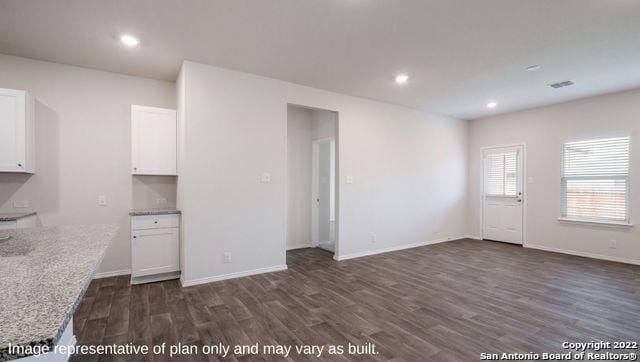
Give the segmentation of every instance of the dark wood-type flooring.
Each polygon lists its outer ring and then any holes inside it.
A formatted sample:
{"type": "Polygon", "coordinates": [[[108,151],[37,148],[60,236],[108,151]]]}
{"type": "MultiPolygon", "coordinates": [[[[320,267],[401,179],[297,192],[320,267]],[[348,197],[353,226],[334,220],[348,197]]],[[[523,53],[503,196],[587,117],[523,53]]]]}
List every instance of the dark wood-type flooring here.
{"type": "MultiPolygon", "coordinates": [[[[126,276],[94,280],[75,314],[74,325],[79,344],[142,344],[181,343],[198,345],[223,343],[228,344],[354,344],[375,343],[379,355],[359,356],[359,360],[478,360],[481,352],[567,352],[559,345],[564,341],[638,341],[640,337],[640,267],[535,250],[496,242],[469,240],[459,240],[339,262],[333,260],[331,254],[317,249],[303,249],[287,252],[288,270],[184,288],[176,281],[130,286],[126,276]]],[[[75,360],[113,360],[111,356],[73,356],[75,360]]],[[[262,360],[254,356],[231,356],[229,360],[262,360]]],[[[324,358],[336,360],[357,359],[353,356],[328,356],[324,358]]],[[[147,356],[145,359],[168,360],[168,356],[147,356]]],[[[291,360],[304,360],[305,356],[290,356],[291,360]]],[[[218,359],[213,356],[201,356],[197,359],[218,359]]]]}

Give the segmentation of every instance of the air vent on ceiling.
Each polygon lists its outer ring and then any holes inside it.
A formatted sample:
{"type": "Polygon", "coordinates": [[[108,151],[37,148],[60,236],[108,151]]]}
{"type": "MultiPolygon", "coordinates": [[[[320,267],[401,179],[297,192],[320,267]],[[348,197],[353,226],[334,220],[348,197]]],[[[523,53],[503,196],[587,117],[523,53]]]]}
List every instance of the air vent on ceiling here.
{"type": "Polygon", "coordinates": [[[569,86],[574,85],[574,81],[573,83],[571,80],[567,80],[565,81],[559,82],[548,85],[553,88],[560,88],[569,86]]]}

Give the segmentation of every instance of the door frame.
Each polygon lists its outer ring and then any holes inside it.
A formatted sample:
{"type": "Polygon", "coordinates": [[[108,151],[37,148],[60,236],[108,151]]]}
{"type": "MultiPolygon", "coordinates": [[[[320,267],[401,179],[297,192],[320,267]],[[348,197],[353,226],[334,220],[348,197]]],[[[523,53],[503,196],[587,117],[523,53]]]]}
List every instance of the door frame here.
{"type": "MultiPolygon", "coordinates": [[[[337,148],[337,144],[335,142],[335,137],[327,137],[314,140],[312,140],[312,152],[311,193],[311,243],[313,247],[318,247],[319,242],[318,207],[319,206],[316,200],[319,187],[318,178],[319,180],[319,148],[320,144],[334,142],[334,147],[337,148]]],[[[337,156],[337,152],[334,152],[334,176],[337,176],[337,164],[336,160],[337,156]]],[[[337,191],[333,192],[335,197],[334,203],[334,207],[337,207],[337,191]]],[[[337,190],[337,179],[334,179],[334,188],[337,190]]],[[[333,221],[337,224],[337,220],[333,221]]]]}
{"type": "Polygon", "coordinates": [[[480,218],[480,239],[484,241],[484,199],[485,177],[484,153],[488,150],[512,147],[522,147],[523,152],[522,157],[522,191],[523,195],[522,210],[522,246],[525,247],[527,242],[527,217],[526,219],[527,211],[528,197],[527,186],[528,182],[527,175],[527,151],[526,142],[522,142],[518,143],[515,143],[500,145],[480,147],[480,194],[479,198],[480,202],[479,208],[480,218]]]}

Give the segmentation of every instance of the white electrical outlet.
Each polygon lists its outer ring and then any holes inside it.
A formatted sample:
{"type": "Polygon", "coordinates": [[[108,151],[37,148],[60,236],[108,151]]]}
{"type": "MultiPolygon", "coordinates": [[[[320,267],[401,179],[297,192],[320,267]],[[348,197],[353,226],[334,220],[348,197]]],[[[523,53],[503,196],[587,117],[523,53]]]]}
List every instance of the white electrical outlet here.
{"type": "Polygon", "coordinates": [[[346,176],[346,183],[348,184],[352,184],[354,183],[354,179],[353,176],[346,176]]]}
{"type": "Polygon", "coordinates": [[[231,253],[229,252],[224,252],[223,255],[223,259],[224,263],[231,263],[231,253]]]}
{"type": "Polygon", "coordinates": [[[102,195],[98,196],[98,205],[101,206],[106,206],[107,204],[107,196],[105,195],[102,195]]]}
{"type": "Polygon", "coordinates": [[[16,208],[28,208],[30,204],[31,203],[27,200],[22,200],[20,201],[14,201],[13,203],[13,207],[16,208]]]}
{"type": "Polygon", "coordinates": [[[260,183],[270,183],[271,181],[271,174],[266,172],[263,172],[261,175],[260,183]]]}
{"type": "Polygon", "coordinates": [[[167,199],[165,198],[157,198],[156,201],[157,204],[163,204],[161,205],[167,204],[167,199]]]}
{"type": "Polygon", "coordinates": [[[374,233],[372,233],[371,236],[371,242],[373,243],[377,242],[377,235],[374,233]]]}
{"type": "Polygon", "coordinates": [[[617,248],[617,240],[611,239],[610,242],[609,247],[613,249],[617,248]]]}

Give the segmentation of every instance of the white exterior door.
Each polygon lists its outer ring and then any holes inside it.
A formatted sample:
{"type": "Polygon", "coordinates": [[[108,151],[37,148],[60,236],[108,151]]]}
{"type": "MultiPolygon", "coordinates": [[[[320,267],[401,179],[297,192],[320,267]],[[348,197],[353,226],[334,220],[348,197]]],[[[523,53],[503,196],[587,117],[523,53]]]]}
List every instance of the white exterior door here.
{"type": "Polygon", "coordinates": [[[482,212],[483,218],[483,239],[519,244],[523,244],[523,205],[524,201],[523,186],[523,146],[516,146],[512,147],[506,147],[486,149],[483,152],[483,208],[482,212]]]}

